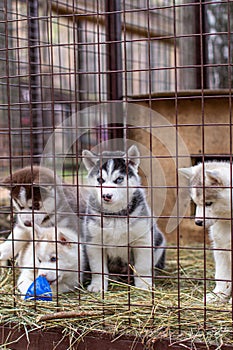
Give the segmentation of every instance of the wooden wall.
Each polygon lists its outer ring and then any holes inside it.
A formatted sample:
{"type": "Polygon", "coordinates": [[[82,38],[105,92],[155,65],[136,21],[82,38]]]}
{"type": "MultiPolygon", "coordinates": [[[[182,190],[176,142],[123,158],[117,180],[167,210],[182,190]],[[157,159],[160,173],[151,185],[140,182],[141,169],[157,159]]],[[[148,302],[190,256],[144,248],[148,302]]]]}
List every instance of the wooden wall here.
{"type": "MultiPolygon", "coordinates": [[[[177,177],[177,167],[186,166],[192,161],[200,160],[202,156],[215,158],[219,156],[225,159],[231,154],[231,132],[230,121],[231,115],[229,97],[222,95],[214,96],[212,91],[212,95],[208,95],[203,99],[197,96],[191,97],[186,96],[177,99],[177,105],[175,99],[168,96],[163,99],[159,98],[149,103],[136,102],[141,106],[150,107],[166,119],[177,131],[185,144],[190,155],[190,160],[182,159],[182,154],[176,153],[180,155],[176,159],[170,157],[166,148],[157,137],[148,133],[145,129],[131,130],[130,137],[147,148],[152,147],[152,152],[157,158],[164,173],[167,190],[165,201],[162,212],[157,214],[159,217],[158,222],[159,226],[166,235],[168,241],[172,244],[176,244],[179,237],[179,244],[187,244],[195,242],[203,242],[204,236],[203,229],[194,225],[194,220],[190,218],[191,208],[190,201],[186,199],[189,197],[188,191],[184,190],[179,199],[180,205],[186,206],[185,215],[179,226],[169,232],[168,223],[173,209],[178,196],[177,187],[177,180],[180,186],[188,185],[186,181],[177,177]]],[[[153,208],[156,213],[156,205],[161,202],[159,189],[153,197],[153,208]]],[[[160,129],[156,126],[157,136],[160,129]]],[[[156,178],[156,170],[152,177],[156,178]]],[[[161,133],[165,132],[161,127],[161,133]]],[[[156,118],[156,113],[152,119],[156,118]]]]}

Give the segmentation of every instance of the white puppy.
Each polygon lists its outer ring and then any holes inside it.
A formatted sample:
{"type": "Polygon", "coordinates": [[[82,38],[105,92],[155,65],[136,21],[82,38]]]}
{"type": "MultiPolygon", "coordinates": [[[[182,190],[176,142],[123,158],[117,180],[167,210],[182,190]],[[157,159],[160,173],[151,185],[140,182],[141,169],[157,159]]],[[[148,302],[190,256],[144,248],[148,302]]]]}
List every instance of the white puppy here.
{"type": "Polygon", "coordinates": [[[196,225],[205,227],[209,229],[210,238],[213,243],[213,251],[215,263],[215,273],[216,285],[212,293],[207,294],[206,298],[207,302],[218,301],[224,301],[228,300],[231,294],[232,286],[231,280],[232,276],[232,226],[232,196],[231,165],[227,162],[205,162],[203,170],[203,163],[192,167],[179,169],[180,173],[190,180],[189,181],[191,192],[191,197],[196,205],[195,221],[196,225]]]}
{"type": "MultiPolygon", "coordinates": [[[[79,286],[82,281],[83,269],[83,246],[78,242],[76,233],[69,228],[68,229],[51,227],[43,228],[35,225],[34,230],[28,227],[17,225],[17,230],[22,230],[21,241],[14,241],[15,250],[18,254],[16,259],[21,271],[17,285],[23,297],[26,293],[29,287],[36,277],[40,275],[44,275],[50,284],[53,293],[59,293],[68,292],[79,286]]],[[[12,257],[12,242],[9,239],[0,245],[1,256],[4,260],[12,257]]]]}

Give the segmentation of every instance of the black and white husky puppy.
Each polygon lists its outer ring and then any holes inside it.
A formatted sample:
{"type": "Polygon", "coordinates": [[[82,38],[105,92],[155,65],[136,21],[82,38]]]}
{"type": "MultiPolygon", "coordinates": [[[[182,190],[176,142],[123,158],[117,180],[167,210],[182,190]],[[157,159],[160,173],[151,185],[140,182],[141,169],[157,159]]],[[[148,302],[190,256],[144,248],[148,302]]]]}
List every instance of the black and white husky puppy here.
{"type": "Polygon", "coordinates": [[[152,267],[163,269],[165,261],[165,239],[163,235],[152,220],[151,211],[147,204],[144,192],[140,184],[140,178],[138,174],[138,169],[140,161],[140,154],[137,147],[134,145],[129,148],[127,153],[121,152],[107,152],[97,155],[87,150],[82,151],[83,161],[88,173],[89,198],[87,208],[86,216],[84,222],[84,234],[86,241],[86,250],[92,275],[91,283],[87,289],[92,292],[97,292],[108,289],[108,274],[110,265],[119,265],[119,271],[123,264],[128,265],[133,265],[134,275],[134,283],[137,288],[150,289],[152,286],[152,267]]]}

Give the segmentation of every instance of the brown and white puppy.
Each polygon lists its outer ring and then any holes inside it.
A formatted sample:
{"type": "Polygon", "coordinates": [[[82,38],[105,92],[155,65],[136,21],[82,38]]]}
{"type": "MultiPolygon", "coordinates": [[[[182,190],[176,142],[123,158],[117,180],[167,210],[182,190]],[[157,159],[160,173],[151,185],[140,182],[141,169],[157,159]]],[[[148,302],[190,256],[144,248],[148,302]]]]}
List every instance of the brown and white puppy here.
{"type": "Polygon", "coordinates": [[[36,224],[42,227],[54,227],[58,226],[62,228],[69,228],[76,233],[78,238],[82,240],[82,227],[79,221],[78,214],[85,213],[85,207],[84,200],[77,197],[77,192],[75,187],[64,183],[59,177],[55,175],[53,171],[47,168],[38,166],[29,166],[18,170],[1,181],[1,185],[9,189],[16,214],[16,225],[7,240],[9,249],[4,249],[7,247],[0,245],[0,260],[6,260],[15,257],[19,252],[24,244],[23,240],[25,227],[30,227],[36,224]],[[11,244],[14,240],[14,246],[11,244]]]}

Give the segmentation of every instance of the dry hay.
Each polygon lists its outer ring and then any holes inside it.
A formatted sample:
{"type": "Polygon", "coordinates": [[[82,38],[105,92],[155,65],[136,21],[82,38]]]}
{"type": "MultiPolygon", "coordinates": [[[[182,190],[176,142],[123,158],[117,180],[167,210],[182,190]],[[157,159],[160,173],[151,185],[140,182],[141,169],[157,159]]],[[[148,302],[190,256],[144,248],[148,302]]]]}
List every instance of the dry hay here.
{"type": "Polygon", "coordinates": [[[12,287],[14,277],[11,269],[4,268],[0,277],[0,292],[1,324],[5,325],[12,322],[27,332],[34,330],[48,330],[55,327],[62,327],[64,336],[70,336],[70,349],[88,333],[93,331],[110,332],[116,338],[122,335],[129,335],[142,338],[146,342],[152,343],[158,339],[170,338],[171,343],[185,341],[206,343],[207,349],[210,344],[216,344],[220,348],[223,343],[232,344],[232,308],[229,303],[220,305],[216,304],[204,306],[203,297],[205,283],[203,279],[207,278],[206,287],[208,291],[212,290],[214,283],[213,278],[214,270],[211,252],[207,250],[186,248],[178,250],[169,246],[167,253],[167,266],[165,271],[156,279],[154,293],[147,292],[122,284],[112,283],[108,292],[103,295],[97,294],[92,294],[85,290],[77,290],[77,292],[64,294],[52,302],[32,301],[22,301],[12,287]],[[206,277],[205,274],[204,253],[206,257],[206,277]]]}

